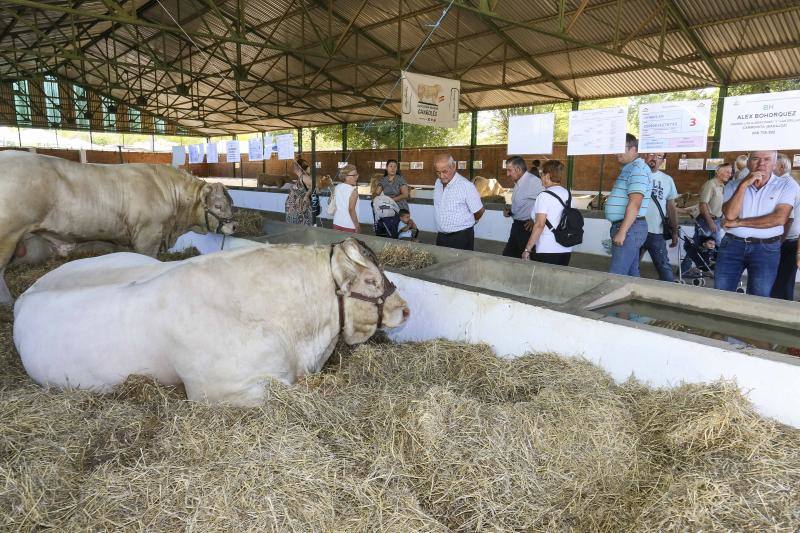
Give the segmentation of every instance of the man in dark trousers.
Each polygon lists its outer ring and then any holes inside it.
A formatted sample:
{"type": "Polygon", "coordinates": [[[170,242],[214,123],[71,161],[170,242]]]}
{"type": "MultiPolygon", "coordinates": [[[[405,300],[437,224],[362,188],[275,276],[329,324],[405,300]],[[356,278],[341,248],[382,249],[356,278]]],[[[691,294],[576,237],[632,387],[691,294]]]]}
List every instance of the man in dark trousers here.
{"type": "Polygon", "coordinates": [[[504,212],[504,216],[513,218],[512,226],[508,240],[503,252],[504,256],[519,258],[526,246],[531,234],[532,226],[531,215],[533,211],[536,198],[543,189],[541,179],[527,170],[526,164],[523,158],[519,156],[511,156],[506,161],[506,168],[507,176],[513,181],[514,185],[510,210],[507,208],[504,212]]]}
{"type": "Polygon", "coordinates": [[[456,171],[456,162],[450,154],[441,154],[434,159],[434,168],[437,178],[434,189],[434,209],[438,232],[435,245],[468,250],[474,250],[474,226],[484,213],[484,208],[479,194],[473,183],[462,176],[456,171]]]}

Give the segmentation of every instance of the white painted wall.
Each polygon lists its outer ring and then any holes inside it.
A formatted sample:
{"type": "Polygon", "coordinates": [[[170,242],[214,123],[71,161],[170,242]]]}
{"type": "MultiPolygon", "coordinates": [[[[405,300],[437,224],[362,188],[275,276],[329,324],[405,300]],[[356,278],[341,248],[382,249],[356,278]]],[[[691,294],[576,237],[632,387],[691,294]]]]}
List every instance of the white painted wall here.
{"type": "Polygon", "coordinates": [[[644,329],[564,313],[511,300],[432,283],[390,272],[386,274],[397,286],[399,294],[408,301],[411,313],[408,323],[401,328],[389,331],[390,337],[397,342],[430,340],[440,338],[473,343],[486,342],[502,357],[514,357],[529,352],[552,352],[571,357],[582,357],[602,367],[618,382],[622,382],[632,375],[654,387],[672,387],[685,383],[706,383],[722,378],[735,380],[760,413],[795,427],[800,427],[800,397],[797,393],[797,385],[800,381],[800,364],[762,358],[700,342],[684,340],[644,329]]]}

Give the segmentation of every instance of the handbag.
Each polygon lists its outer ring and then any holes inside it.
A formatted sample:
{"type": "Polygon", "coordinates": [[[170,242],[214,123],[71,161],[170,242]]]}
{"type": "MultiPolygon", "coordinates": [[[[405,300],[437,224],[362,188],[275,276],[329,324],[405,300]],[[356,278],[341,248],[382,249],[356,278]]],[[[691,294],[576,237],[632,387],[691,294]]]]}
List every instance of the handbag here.
{"type": "Polygon", "coordinates": [[[662,235],[665,240],[672,240],[673,236],[673,232],[671,227],[669,224],[669,219],[665,215],[660,203],[656,197],[655,194],[651,193],[651,199],[655,204],[662,220],[662,235]]]}
{"type": "Polygon", "coordinates": [[[329,216],[333,216],[336,211],[335,188],[332,188],[327,206],[326,211],[329,216]]]}

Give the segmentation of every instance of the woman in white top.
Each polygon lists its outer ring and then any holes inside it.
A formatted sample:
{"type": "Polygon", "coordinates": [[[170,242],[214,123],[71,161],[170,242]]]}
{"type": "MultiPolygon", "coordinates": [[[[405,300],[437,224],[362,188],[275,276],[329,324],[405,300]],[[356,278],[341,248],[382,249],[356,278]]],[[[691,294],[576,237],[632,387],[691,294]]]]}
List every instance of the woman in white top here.
{"type": "Polygon", "coordinates": [[[567,266],[570,260],[571,248],[562,246],[556,240],[552,231],[545,222],[549,221],[551,226],[555,227],[560,223],[564,206],[554,195],[558,196],[565,204],[569,198],[569,191],[560,185],[564,172],[564,166],[559,160],[549,160],[540,169],[542,183],[546,189],[537,196],[531,216],[534,223],[532,233],[522,254],[522,259],[530,259],[545,263],[567,266]]]}
{"type": "Polygon", "coordinates": [[[338,179],[343,182],[335,186],[334,195],[335,209],[333,221],[333,229],[351,233],[359,233],[359,224],[356,209],[358,198],[358,191],[357,184],[359,175],[355,165],[348,164],[339,170],[338,179]]]}

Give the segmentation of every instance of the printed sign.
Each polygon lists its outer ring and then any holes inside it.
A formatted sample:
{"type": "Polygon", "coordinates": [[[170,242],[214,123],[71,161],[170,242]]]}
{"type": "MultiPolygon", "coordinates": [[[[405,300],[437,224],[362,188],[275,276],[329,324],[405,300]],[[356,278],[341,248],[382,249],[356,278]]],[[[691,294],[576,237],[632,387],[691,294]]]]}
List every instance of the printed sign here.
{"type": "Polygon", "coordinates": [[[239,140],[231,140],[226,142],[226,161],[229,163],[236,163],[240,162],[241,158],[241,148],[239,140]]]}
{"type": "Polygon", "coordinates": [[[261,139],[257,138],[250,138],[248,141],[248,161],[259,161],[264,159],[264,151],[262,146],[261,139]]]}
{"type": "Polygon", "coordinates": [[[644,104],[639,107],[639,153],[666,152],[704,152],[707,148],[707,138],[710,120],[711,100],[670,102],[650,104],[644,104]]]}
{"type": "Polygon", "coordinates": [[[281,160],[289,160],[294,159],[295,150],[294,149],[294,134],[284,134],[276,136],[278,159],[281,160]]]}
{"type": "Polygon", "coordinates": [[[271,134],[264,135],[263,155],[263,159],[267,160],[271,159],[272,153],[277,151],[277,148],[275,144],[274,138],[271,134]]]}
{"type": "Polygon", "coordinates": [[[690,170],[703,170],[704,159],[700,158],[680,158],[678,164],[678,169],[683,171],[690,170]]]}
{"type": "Polygon", "coordinates": [[[424,162],[420,161],[418,162],[410,162],[410,170],[423,170],[424,166],[424,162]]]}
{"type": "Polygon", "coordinates": [[[705,169],[709,171],[713,171],[717,169],[720,165],[724,163],[724,158],[707,158],[706,161],[705,169]]]}
{"type": "Polygon", "coordinates": [[[460,93],[460,81],[408,72],[402,72],[402,122],[413,124],[451,128],[456,128],[458,124],[460,93]]]}
{"type": "Polygon", "coordinates": [[[457,167],[460,171],[461,170],[467,169],[467,161],[458,161],[457,163],[457,167]]]}
{"type": "Polygon", "coordinates": [[[189,145],[189,164],[195,164],[202,163],[204,156],[204,144],[189,145]]]}
{"type": "Polygon", "coordinates": [[[206,143],[206,153],[207,157],[206,158],[208,163],[212,163],[214,164],[218,163],[219,159],[218,152],[218,145],[216,142],[206,143]]]}
{"type": "Polygon", "coordinates": [[[627,107],[613,107],[601,109],[578,111],[571,111],[569,117],[567,155],[620,154],[625,152],[625,141],[627,126],[627,107]]]}
{"type": "Polygon", "coordinates": [[[555,113],[547,113],[543,114],[509,116],[508,143],[507,155],[536,154],[552,154],[555,113]]]}
{"type": "Polygon", "coordinates": [[[778,150],[796,148],[800,137],[800,90],[793,91],[726,97],[724,105],[720,145],[720,151],[778,150]]]}
{"type": "Polygon", "coordinates": [[[800,168],[800,154],[795,154],[793,157],[793,167],[798,168],[800,168]]]}
{"type": "Polygon", "coordinates": [[[185,164],[185,160],[186,156],[184,146],[172,146],[172,166],[177,167],[185,164]]]}

